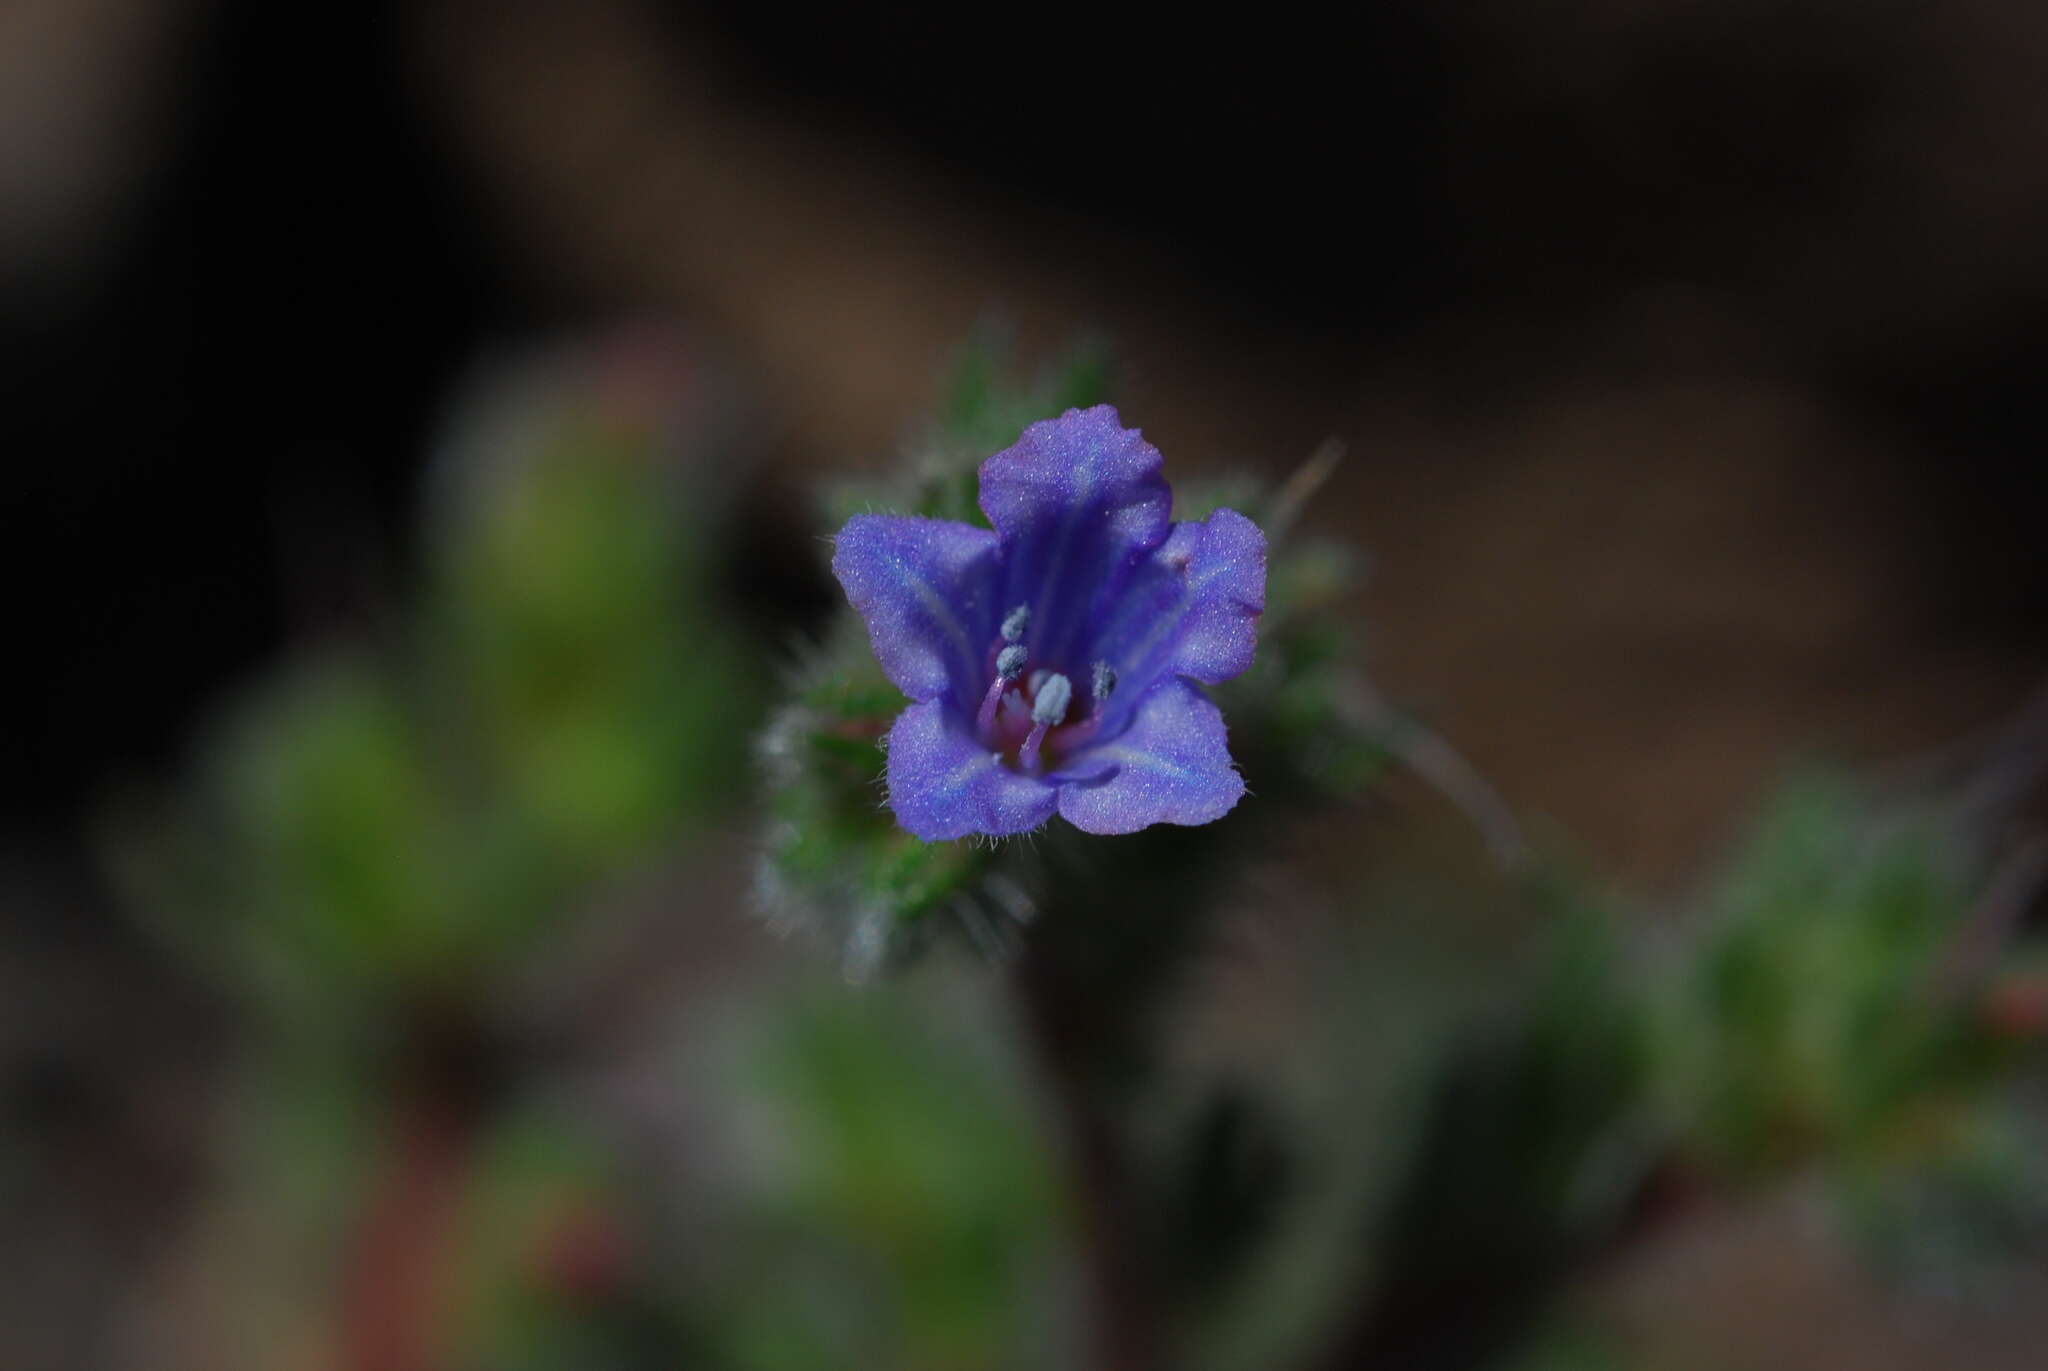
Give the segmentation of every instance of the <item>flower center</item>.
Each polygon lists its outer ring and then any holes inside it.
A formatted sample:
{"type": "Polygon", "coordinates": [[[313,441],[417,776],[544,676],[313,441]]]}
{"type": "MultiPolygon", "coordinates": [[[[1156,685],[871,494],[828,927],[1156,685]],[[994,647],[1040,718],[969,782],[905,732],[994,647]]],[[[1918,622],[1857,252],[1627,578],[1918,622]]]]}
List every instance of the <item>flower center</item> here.
{"type": "Polygon", "coordinates": [[[1097,661],[1091,669],[1091,702],[1076,708],[1073,683],[1065,673],[1042,666],[1027,673],[1031,658],[1023,640],[1030,626],[1030,606],[1020,604],[1003,619],[999,640],[988,649],[993,676],[976,716],[977,735],[996,757],[1032,774],[1041,770],[1047,758],[1054,759],[1089,739],[1099,726],[1103,705],[1116,686],[1117,672],[1107,661],[1097,661]]]}

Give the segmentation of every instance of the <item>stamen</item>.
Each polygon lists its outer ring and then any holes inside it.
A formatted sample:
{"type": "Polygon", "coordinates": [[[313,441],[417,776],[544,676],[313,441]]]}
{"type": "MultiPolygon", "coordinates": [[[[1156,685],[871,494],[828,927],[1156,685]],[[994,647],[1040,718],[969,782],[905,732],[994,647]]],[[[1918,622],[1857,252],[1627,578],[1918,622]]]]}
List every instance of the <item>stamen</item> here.
{"type": "Polygon", "coordinates": [[[1028,629],[1031,615],[1028,604],[1019,604],[1003,620],[1000,631],[1002,639],[1007,643],[1020,645],[1028,629]]]}
{"type": "Polygon", "coordinates": [[[1033,726],[1020,751],[1020,761],[1026,770],[1035,771],[1039,764],[1039,752],[1043,739],[1049,728],[1059,723],[1067,713],[1072,697],[1071,683],[1065,675],[1055,673],[1047,676],[1037,688],[1032,710],[1033,726]]]}
{"type": "Polygon", "coordinates": [[[1116,687],[1117,674],[1114,668],[1106,661],[1097,661],[1092,667],[1092,696],[1098,702],[1107,700],[1116,687]]]}
{"type": "Polygon", "coordinates": [[[1063,674],[1054,673],[1046,677],[1039,687],[1034,701],[1032,713],[1034,723],[1049,726],[1057,724],[1064,718],[1072,699],[1071,681],[1063,674]]]}
{"type": "Polygon", "coordinates": [[[1013,644],[1003,648],[996,656],[996,678],[991,684],[977,712],[977,729],[984,738],[991,732],[1003,696],[1021,672],[1027,659],[1026,649],[1020,645],[1013,644]]]}
{"type": "Polygon", "coordinates": [[[1048,726],[1038,721],[1032,728],[1020,750],[1019,759],[1025,770],[1034,772],[1038,769],[1040,746],[1048,726]]]}

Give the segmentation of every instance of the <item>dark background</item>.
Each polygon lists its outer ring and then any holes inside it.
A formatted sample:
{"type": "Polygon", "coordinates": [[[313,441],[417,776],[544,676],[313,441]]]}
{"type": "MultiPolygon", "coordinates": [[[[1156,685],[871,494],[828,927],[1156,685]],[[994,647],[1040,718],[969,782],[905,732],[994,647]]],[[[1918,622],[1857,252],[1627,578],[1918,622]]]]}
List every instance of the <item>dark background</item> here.
{"type": "Polygon", "coordinates": [[[2048,663],[2041,373],[2048,307],[2048,22],[2037,6],[1981,0],[1911,12],[1818,0],[1777,3],[1384,4],[1333,23],[1272,11],[1202,21],[1061,8],[797,10],[595,3],[367,5],[29,0],[3,21],[0,415],[11,602],[6,832],[17,974],[75,978],[62,1022],[23,1026],[5,1087],[12,1121],[74,1137],[100,1172],[144,1177],[85,1227],[140,1230],[175,1196],[186,1137],[136,1128],[128,1078],[97,1069],[146,1039],[166,1060],[205,1056],[210,1012],[115,914],[90,860],[90,822],[113,789],[169,774],[221,695],[283,649],[360,624],[413,574],[417,482],[450,389],[492,348],[636,317],[676,318],[741,379],[768,501],[789,500],[813,472],[877,466],[928,405],[951,348],[988,317],[1009,320],[1029,357],[1085,333],[1110,337],[1126,367],[1124,414],[1182,463],[1282,472],[1333,433],[1352,454],[1314,518],[1371,549],[1374,574],[1358,607],[1381,683],[1455,737],[1516,806],[1646,887],[1686,875],[1785,756],[1810,749],[1866,758],[1911,753],[2012,708],[2048,663]]]}

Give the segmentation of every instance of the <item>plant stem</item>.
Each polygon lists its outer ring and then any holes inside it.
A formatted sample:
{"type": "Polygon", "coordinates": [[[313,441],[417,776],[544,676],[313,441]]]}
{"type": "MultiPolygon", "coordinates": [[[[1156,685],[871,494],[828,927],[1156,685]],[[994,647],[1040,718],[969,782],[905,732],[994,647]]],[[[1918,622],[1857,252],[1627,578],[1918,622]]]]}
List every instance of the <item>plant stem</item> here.
{"type": "Polygon", "coordinates": [[[1024,1029],[1061,1131],[1080,1228],[1094,1371],[1159,1371],[1164,1364],[1156,1282],[1145,1250],[1142,1213],[1124,1137],[1108,1104],[1102,1072],[1103,1018],[1114,1010],[1090,995],[1056,944],[1043,937],[1028,938],[1013,973],[1024,1029]]]}
{"type": "Polygon", "coordinates": [[[473,1145],[474,1121],[462,1110],[432,1097],[403,1101],[397,1117],[395,1144],[383,1177],[356,1233],[342,1292],[343,1365],[351,1371],[432,1371],[445,1308],[447,1249],[452,1236],[461,1185],[473,1145]]]}

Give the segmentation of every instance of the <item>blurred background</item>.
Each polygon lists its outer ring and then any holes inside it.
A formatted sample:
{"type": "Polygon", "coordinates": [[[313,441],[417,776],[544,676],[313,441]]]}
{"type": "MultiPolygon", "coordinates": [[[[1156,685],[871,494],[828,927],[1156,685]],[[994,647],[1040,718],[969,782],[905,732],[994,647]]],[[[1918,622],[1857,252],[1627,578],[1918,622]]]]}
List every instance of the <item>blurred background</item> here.
{"type": "Polygon", "coordinates": [[[45,1368],[1025,1367],[1087,1364],[1091,1222],[1067,1193],[1056,1121],[988,969],[965,956],[850,989],[835,958],[750,913],[761,808],[749,743],[800,649],[830,624],[821,489],[883,472],[930,431],[978,338],[1028,373],[1087,343],[1112,357],[1117,405],[1182,475],[1279,481],[1333,437],[1348,453],[1304,520],[1362,560],[1337,608],[1378,691],[1452,746],[1558,870],[1539,890],[1504,874],[1460,808],[1404,774],[1255,854],[1155,1026],[1162,1066],[1129,1124],[1161,1188],[1175,1366],[1917,1367],[2039,1365],[2048,1181],[2038,1061],[2048,970],[2028,942],[2042,915],[2048,584],[2040,370],[2048,335],[2048,12],[2016,0],[1969,0],[1911,13],[1826,0],[1387,3],[1319,22],[1274,12],[1215,26],[1101,8],[777,10],[606,0],[275,6],[236,0],[12,0],[0,9],[0,431],[14,616],[0,907],[0,1365],[45,1368]]]}

